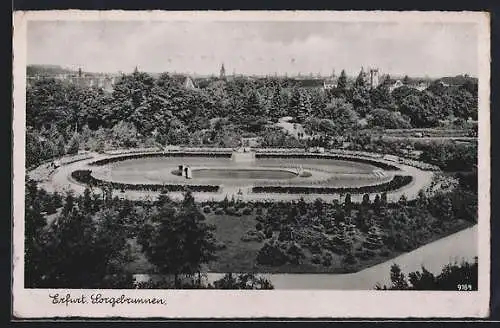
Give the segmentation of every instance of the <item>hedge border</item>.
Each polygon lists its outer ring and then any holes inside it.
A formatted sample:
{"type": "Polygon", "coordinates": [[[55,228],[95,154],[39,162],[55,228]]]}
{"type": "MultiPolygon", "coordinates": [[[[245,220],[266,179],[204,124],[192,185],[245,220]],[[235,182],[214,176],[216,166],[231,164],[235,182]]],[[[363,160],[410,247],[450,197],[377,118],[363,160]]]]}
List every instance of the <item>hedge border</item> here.
{"type": "Polygon", "coordinates": [[[278,193],[301,194],[323,194],[346,193],[358,194],[380,192],[386,192],[396,190],[409,184],[413,181],[413,176],[407,176],[395,175],[391,181],[378,185],[355,187],[312,187],[290,186],[256,186],[252,188],[252,192],[257,193],[278,193]]]}
{"type": "Polygon", "coordinates": [[[319,159],[342,160],[347,161],[358,162],[372,165],[385,170],[398,171],[402,170],[399,167],[389,164],[366,158],[362,158],[353,156],[345,155],[332,155],[328,154],[324,155],[316,154],[271,154],[257,153],[255,158],[296,158],[319,159]]]}
{"type": "Polygon", "coordinates": [[[91,176],[92,170],[76,170],[71,173],[71,177],[78,182],[90,186],[94,187],[110,186],[114,189],[125,190],[148,191],[164,191],[173,192],[184,191],[188,189],[194,192],[217,192],[220,190],[220,186],[208,185],[192,185],[170,184],[136,184],[112,182],[104,181],[91,176]]]}

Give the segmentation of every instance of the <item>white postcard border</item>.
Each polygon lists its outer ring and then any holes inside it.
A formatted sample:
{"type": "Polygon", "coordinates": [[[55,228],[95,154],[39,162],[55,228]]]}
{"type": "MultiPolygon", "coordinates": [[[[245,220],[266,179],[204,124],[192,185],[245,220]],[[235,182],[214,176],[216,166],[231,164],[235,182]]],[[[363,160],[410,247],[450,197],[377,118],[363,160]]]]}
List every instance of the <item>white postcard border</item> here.
{"type": "Polygon", "coordinates": [[[66,11],[20,12],[14,13],[14,58],[13,165],[13,315],[19,318],[84,317],[102,318],[111,316],[133,318],[224,318],[273,317],[290,318],[307,317],[311,318],[352,317],[364,318],[447,317],[483,317],[488,315],[490,279],[490,135],[489,103],[490,59],[489,17],[486,13],[470,12],[305,12],[169,12],[151,11],[136,12],[124,11],[90,12],[72,10],[66,11]],[[26,28],[28,20],[102,20],[114,20],[250,20],[254,21],[279,20],[387,21],[450,22],[473,22],[478,24],[479,42],[479,152],[478,156],[479,180],[479,237],[479,291],[475,292],[359,291],[297,291],[283,290],[261,291],[179,290],[65,290],[24,289],[24,212],[25,138],[26,28]],[[120,297],[123,293],[130,297],[155,297],[168,300],[166,305],[141,305],[121,304],[113,307],[109,304],[75,304],[68,306],[50,304],[49,294],[65,294],[69,292],[74,295],[83,294],[89,296],[100,293],[110,297],[120,297]]]}

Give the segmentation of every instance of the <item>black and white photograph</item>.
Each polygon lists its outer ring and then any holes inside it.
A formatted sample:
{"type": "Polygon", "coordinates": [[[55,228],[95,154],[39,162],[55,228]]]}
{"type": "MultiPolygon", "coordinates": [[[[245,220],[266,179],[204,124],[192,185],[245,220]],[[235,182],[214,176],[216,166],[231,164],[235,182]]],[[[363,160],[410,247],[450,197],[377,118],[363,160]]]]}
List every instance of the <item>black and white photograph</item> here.
{"type": "Polygon", "coordinates": [[[20,12],[14,18],[14,314],[30,317],[70,316],[181,317],[268,317],[485,316],[489,308],[489,21],[486,13],[406,12],[74,12],[20,12]]]}

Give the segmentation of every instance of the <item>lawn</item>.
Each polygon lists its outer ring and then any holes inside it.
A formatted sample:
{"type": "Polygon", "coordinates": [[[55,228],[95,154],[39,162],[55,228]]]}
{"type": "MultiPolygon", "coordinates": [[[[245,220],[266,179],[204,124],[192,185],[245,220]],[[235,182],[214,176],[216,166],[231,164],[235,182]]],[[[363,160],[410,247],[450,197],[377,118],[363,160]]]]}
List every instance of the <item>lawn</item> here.
{"type": "MultiPolygon", "coordinates": [[[[340,273],[355,272],[389,260],[403,253],[398,251],[389,250],[385,253],[366,258],[357,257],[357,263],[346,267],[343,261],[343,255],[332,253],[331,264],[326,266],[320,263],[313,263],[313,254],[309,248],[302,247],[305,257],[298,265],[289,263],[277,266],[269,266],[257,264],[257,256],[266,241],[242,241],[242,237],[250,230],[254,230],[258,221],[256,211],[252,210],[251,214],[242,216],[223,214],[205,213],[206,222],[216,226],[215,236],[218,242],[224,244],[226,248],[216,251],[217,259],[208,264],[207,271],[212,272],[225,273],[229,272],[238,273],[245,272],[268,273],[340,273]]],[[[126,271],[134,273],[152,273],[154,269],[142,252],[141,246],[134,239],[128,240],[135,260],[127,266],[126,271]]],[[[422,245],[444,237],[472,225],[464,220],[459,220],[439,233],[432,233],[422,245]]],[[[360,251],[364,237],[355,244],[355,252],[360,251]]],[[[274,237],[278,237],[278,232],[274,231],[274,237]]]]}
{"type": "Polygon", "coordinates": [[[258,252],[264,243],[255,241],[247,242],[240,241],[247,230],[254,229],[257,223],[256,219],[256,215],[232,216],[224,214],[222,215],[206,214],[207,223],[214,224],[216,227],[215,235],[217,239],[225,244],[226,248],[217,252],[217,260],[209,264],[209,271],[216,272],[246,272],[258,270],[256,259],[258,252]]]}

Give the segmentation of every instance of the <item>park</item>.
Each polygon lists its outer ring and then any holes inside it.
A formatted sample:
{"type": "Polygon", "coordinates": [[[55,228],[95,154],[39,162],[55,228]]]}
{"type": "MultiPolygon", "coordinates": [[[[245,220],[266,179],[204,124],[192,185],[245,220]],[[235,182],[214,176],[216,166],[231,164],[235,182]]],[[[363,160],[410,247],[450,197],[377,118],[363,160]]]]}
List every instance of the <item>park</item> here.
{"type": "Polygon", "coordinates": [[[28,243],[26,285],[47,287],[152,288],[306,288],[365,289],[388,283],[390,288],[401,288],[387,281],[394,261],[401,263],[408,274],[424,265],[434,270],[436,284],[427,288],[442,288],[440,269],[456,259],[454,270],[470,270],[459,261],[472,261],[475,255],[477,212],[477,117],[471,98],[475,97],[474,78],[456,77],[459,85],[444,87],[442,81],[433,81],[425,91],[415,90],[409,77],[401,88],[390,90],[391,78],[377,86],[366,85],[363,71],[353,80],[342,73],[334,89],[304,88],[302,79],[233,77],[197,78],[188,89],[182,84],[186,77],[161,74],[158,78],[137,70],[117,80],[112,93],[49,78],[33,80],[28,88],[26,144],[26,216],[28,243]],[[453,242],[459,239],[461,247],[440,248],[453,242]],[[78,261],[82,256],[89,260],[90,266],[78,261]],[[141,97],[130,96],[137,91],[141,97]]]}

